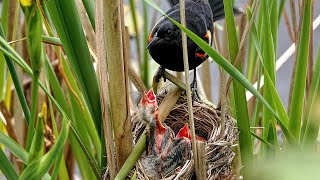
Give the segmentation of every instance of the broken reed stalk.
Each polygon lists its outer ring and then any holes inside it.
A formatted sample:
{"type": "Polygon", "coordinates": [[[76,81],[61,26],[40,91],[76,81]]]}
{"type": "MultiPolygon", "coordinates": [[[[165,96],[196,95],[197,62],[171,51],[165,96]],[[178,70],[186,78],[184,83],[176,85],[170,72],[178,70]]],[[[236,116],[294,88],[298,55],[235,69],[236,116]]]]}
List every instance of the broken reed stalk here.
{"type": "Polygon", "coordinates": [[[124,21],[121,15],[121,7],[123,5],[121,0],[104,0],[103,4],[104,12],[104,23],[105,35],[104,39],[106,43],[106,49],[111,50],[107,53],[106,51],[107,67],[109,77],[108,88],[109,92],[110,104],[111,109],[110,114],[113,125],[117,166],[118,170],[124,163],[131,152],[132,148],[132,136],[130,119],[128,89],[129,86],[128,81],[128,75],[125,66],[123,44],[123,40],[124,38],[122,33],[125,28],[123,25],[122,21],[124,21]]]}
{"type": "Polygon", "coordinates": [[[95,0],[96,13],[96,17],[95,15],[96,21],[96,44],[98,63],[98,72],[100,88],[100,96],[102,115],[104,133],[106,149],[107,158],[109,169],[110,179],[114,179],[117,171],[116,162],[114,155],[115,149],[114,151],[113,136],[112,125],[110,117],[110,103],[108,91],[108,80],[107,69],[106,54],[106,50],[104,38],[104,33],[103,4],[103,0],[95,0]]]}
{"type": "MultiPolygon", "coordinates": [[[[189,85],[186,85],[186,91],[188,108],[189,118],[190,127],[191,131],[192,145],[193,156],[195,164],[195,169],[196,175],[199,171],[197,154],[197,150],[195,134],[195,130],[192,105],[191,93],[191,89],[189,85]]],[[[185,80],[186,84],[190,84],[189,71],[188,57],[187,40],[186,33],[182,31],[181,30],[182,39],[183,59],[184,64],[185,80]]],[[[185,0],[179,0],[180,2],[180,13],[181,25],[185,27],[186,27],[185,5],[185,0]]]]}
{"type": "MultiPolygon", "coordinates": [[[[125,179],[127,175],[128,175],[135,165],[137,161],[138,161],[142,154],[145,150],[146,146],[146,129],[149,127],[147,126],[141,135],[139,139],[135,145],[131,153],[115,178],[115,180],[120,180],[125,179]]],[[[166,95],[162,102],[159,106],[159,116],[161,121],[164,121],[167,117],[179,98],[181,94],[181,89],[180,89],[175,86],[171,86],[172,88],[168,90],[168,95],[166,95]]]]}
{"type": "Polygon", "coordinates": [[[196,141],[197,151],[197,158],[198,158],[197,162],[198,164],[194,166],[197,167],[198,167],[198,171],[196,171],[196,175],[197,179],[203,180],[207,179],[207,174],[206,157],[206,143],[201,141],[196,141]]]}

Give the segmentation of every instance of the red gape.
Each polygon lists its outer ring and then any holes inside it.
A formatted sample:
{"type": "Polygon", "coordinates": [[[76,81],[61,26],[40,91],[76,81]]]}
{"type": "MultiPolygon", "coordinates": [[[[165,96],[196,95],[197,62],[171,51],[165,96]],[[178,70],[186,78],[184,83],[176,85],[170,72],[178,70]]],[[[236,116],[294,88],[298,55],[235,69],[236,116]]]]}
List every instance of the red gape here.
{"type": "MultiPolygon", "coordinates": [[[[189,139],[191,142],[191,136],[189,128],[187,122],[179,131],[176,137],[177,138],[181,138],[185,137],[189,139]]],[[[207,141],[206,139],[200,136],[196,135],[196,140],[203,141],[207,141]]]]}
{"type": "Polygon", "coordinates": [[[152,178],[158,179],[164,177],[175,170],[178,166],[183,166],[186,160],[190,159],[191,153],[191,143],[189,138],[179,137],[175,136],[173,130],[160,120],[158,113],[158,107],[155,95],[151,89],[148,93],[144,94],[138,106],[140,111],[143,115],[144,120],[148,122],[150,126],[147,132],[147,152],[145,156],[141,158],[141,163],[147,175],[152,178]]]}

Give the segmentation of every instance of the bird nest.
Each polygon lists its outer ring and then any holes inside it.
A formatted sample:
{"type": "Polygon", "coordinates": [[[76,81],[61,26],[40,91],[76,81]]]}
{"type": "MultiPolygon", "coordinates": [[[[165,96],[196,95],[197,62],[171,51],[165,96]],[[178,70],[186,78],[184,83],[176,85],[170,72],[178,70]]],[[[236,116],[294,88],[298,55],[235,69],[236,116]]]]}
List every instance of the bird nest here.
{"type": "MultiPolygon", "coordinates": [[[[236,128],[234,119],[227,115],[223,135],[221,135],[221,114],[220,110],[215,108],[201,100],[195,100],[193,103],[193,112],[196,135],[200,136],[206,139],[206,165],[207,179],[232,179],[232,162],[235,155],[232,148],[237,139],[238,132],[236,128]]],[[[189,120],[187,100],[185,95],[181,95],[168,116],[165,120],[165,122],[176,134],[189,120]]],[[[173,172],[167,175],[164,179],[168,180],[175,179],[195,179],[195,167],[193,157],[191,160],[187,160],[183,166],[179,167],[173,172]]],[[[144,129],[145,124],[137,120],[133,117],[132,121],[133,125],[133,131],[134,143],[136,143],[144,129]]],[[[152,179],[147,176],[140,159],[136,164],[135,170],[137,179],[152,179]]],[[[166,88],[162,88],[157,95],[158,104],[160,104],[168,92],[166,88]]]]}

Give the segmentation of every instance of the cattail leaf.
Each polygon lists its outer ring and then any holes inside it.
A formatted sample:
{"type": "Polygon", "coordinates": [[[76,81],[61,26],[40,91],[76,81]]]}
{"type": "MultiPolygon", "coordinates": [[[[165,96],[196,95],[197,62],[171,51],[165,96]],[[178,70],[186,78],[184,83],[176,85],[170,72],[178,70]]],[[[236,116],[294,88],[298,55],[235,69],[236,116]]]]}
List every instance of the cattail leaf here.
{"type": "Polygon", "coordinates": [[[297,48],[297,62],[293,86],[292,97],[290,106],[289,119],[289,129],[295,138],[296,139],[300,139],[300,130],[302,118],[302,114],[304,103],[304,99],[306,84],[307,66],[308,58],[310,33],[311,13],[311,0],[305,0],[303,6],[302,24],[299,42],[297,48]]]}
{"type": "MultiPolygon", "coordinates": [[[[254,162],[253,155],[253,151],[251,134],[247,103],[245,93],[245,88],[237,81],[233,81],[233,89],[236,112],[237,121],[237,125],[241,133],[239,135],[239,141],[241,152],[240,150],[241,156],[241,160],[244,167],[242,171],[243,171],[244,177],[248,177],[247,176],[251,167],[253,167],[254,162]]],[[[238,40],[236,28],[234,20],[233,8],[231,0],[224,0],[224,7],[226,19],[228,43],[229,51],[229,55],[231,63],[235,63],[236,58],[238,53],[239,53],[238,40]]],[[[242,71],[242,64],[240,59],[237,68],[240,74],[242,71]]]]}
{"type": "Polygon", "coordinates": [[[44,153],[44,123],[46,118],[47,108],[46,104],[43,104],[42,110],[38,117],[37,122],[36,130],[32,140],[32,144],[29,152],[28,163],[29,164],[34,161],[38,160],[44,153]]]}
{"type": "Polygon", "coordinates": [[[304,115],[303,127],[301,131],[302,141],[302,147],[306,149],[309,148],[313,150],[314,149],[317,142],[319,131],[319,127],[320,123],[319,118],[319,113],[317,114],[318,109],[319,111],[320,91],[320,47],[319,45],[317,59],[314,68],[309,94],[307,101],[307,104],[304,115]]]}
{"type": "Polygon", "coordinates": [[[5,92],[4,94],[5,90],[5,85],[6,69],[5,58],[3,54],[4,53],[0,53],[0,100],[1,102],[4,98],[5,92]]]}
{"type": "Polygon", "coordinates": [[[27,46],[30,58],[31,66],[33,72],[39,72],[41,68],[43,59],[42,56],[42,34],[43,32],[42,27],[42,23],[40,11],[36,6],[33,6],[27,10],[31,11],[28,13],[25,13],[29,15],[30,16],[25,18],[28,20],[27,25],[27,31],[26,29],[27,38],[26,43],[27,41],[27,46]]]}
{"type": "Polygon", "coordinates": [[[82,0],[82,2],[84,6],[89,19],[92,26],[95,31],[95,4],[94,0],[82,0]]]}
{"type": "MultiPolygon", "coordinates": [[[[271,13],[273,9],[274,9],[272,5],[274,2],[269,3],[269,2],[264,0],[261,4],[261,9],[263,17],[264,28],[260,32],[262,37],[261,39],[261,45],[264,67],[264,74],[268,73],[272,81],[268,81],[267,76],[264,76],[265,83],[263,87],[263,96],[273,109],[276,109],[270,89],[270,86],[274,85],[276,77],[275,74],[275,58],[276,60],[275,52],[275,48],[274,44],[273,33],[276,34],[278,33],[273,31],[277,31],[277,28],[274,30],[273,26],[277,26],[277,23],[271,23],[271,13]]],[[[262,132],[262,138],[274,145],[277,146],[278,143],[276,133],[276,122],[274,117],[272,113],[269,109],[264,106],[263,109],[262,126],[263,124],[264,129],[262,132]]],[[[264,145],[263,152],[265,153],[268,147],[264,145]]]]}
{"type": "Polygon", "coordinates": [[[43,156],[39,159],[30,163],[27,167],[22,173],[19,179],[23,180],[24,179],[41,179],[41,177],[45,175],[46,172],[48,172],[54,162],[63,149],[66,142],[68,136],[69,126],[65,117],[64,117],[62,121],[62,129],[58,138],[56,142],[52,147],[48,153],[43,156]]]}
{"type": "Polygon", "coordinates": [[[19,145],[13,140],[12,139],[1,132],[0,133],[0,144],[1,144],[8,148],[9,151],[19,159],[25,164],[27,164],[28,158],[28,152],[26,151],[19,145]]]}
{"type": "Polygon", "coordinates": [[[1,172],[5,175],[8,180],[17,180],[19,178],[17,173],[12,164],[9,160],[6,155],[2,149],[0,149],[0,168],[1,172]]]}

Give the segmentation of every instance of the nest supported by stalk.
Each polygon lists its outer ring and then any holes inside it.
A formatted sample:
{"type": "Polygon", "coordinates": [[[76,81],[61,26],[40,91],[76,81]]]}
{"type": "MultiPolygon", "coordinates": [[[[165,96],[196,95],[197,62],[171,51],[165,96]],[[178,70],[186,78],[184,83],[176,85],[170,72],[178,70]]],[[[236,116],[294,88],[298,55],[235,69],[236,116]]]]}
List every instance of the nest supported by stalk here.
{"type": "MultiPolygon", "coordinates": [[[[199,100],[195,100],[193,103],[193,111],[196,134],[207,139],[206,146],[206,165],[207,179],[232,179],[232,162],[235,155],[232,149],[232,145],[236,142],[238,133],[237,129],[235,127],[235,121],[230,116],[226,116],[225,126],[223,135],[220,135],[221,129],[221,115],[220,110],[216,109],[203,101],[199,100]]],[[[184,124],[189,122],[188,108],[186,95],[181,95],[165,121],[165,122],[176,134],[184,125],[184,124]]],[[[176,171],[166,176],[165,179],[194,179],[195,169],[193,158],[190,159],[182,167],[178,167],[176,171]]],[[[133,126],[133,131],[134,143],[136,143],[144,129],[145,124],[134,117],[132,120],[133,126]]],[[[139,159],[136,165],[136,175],[137,179],[151,179],[146,175],[139,159]]],[[[167,88],[162,88],[157,95],[157,99],[159,106],[168,92],[167,88]]]]}

